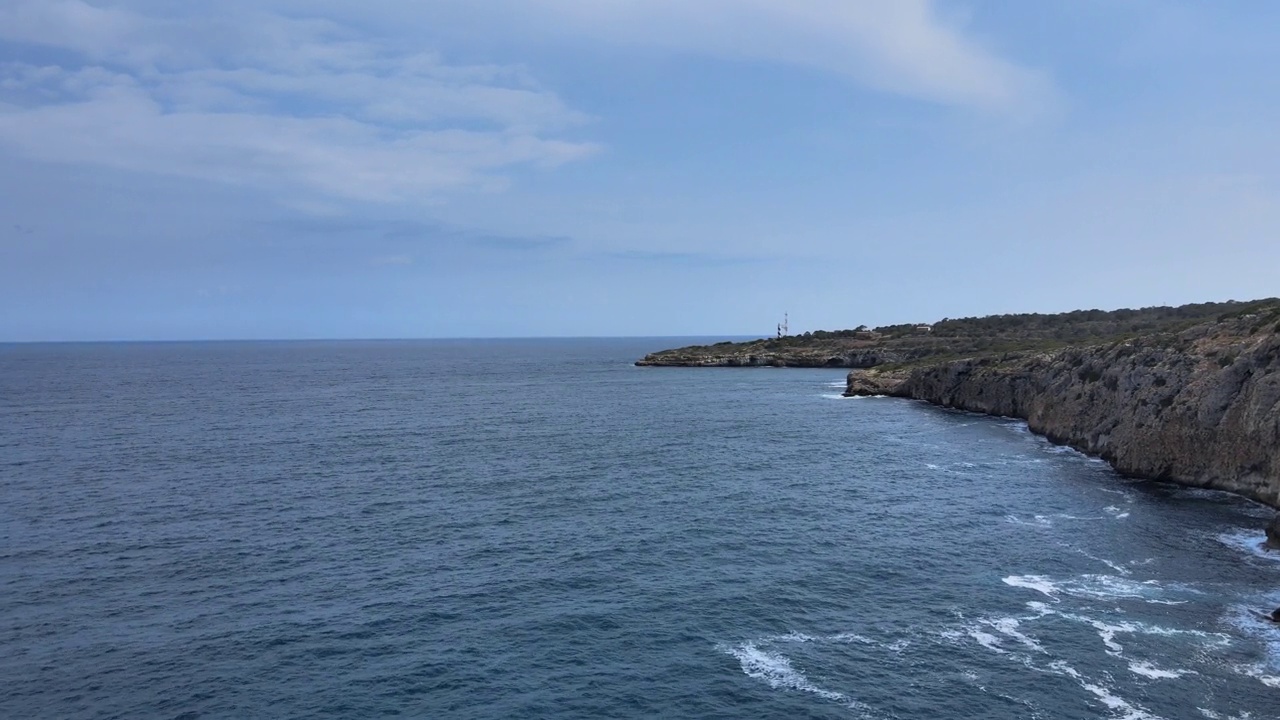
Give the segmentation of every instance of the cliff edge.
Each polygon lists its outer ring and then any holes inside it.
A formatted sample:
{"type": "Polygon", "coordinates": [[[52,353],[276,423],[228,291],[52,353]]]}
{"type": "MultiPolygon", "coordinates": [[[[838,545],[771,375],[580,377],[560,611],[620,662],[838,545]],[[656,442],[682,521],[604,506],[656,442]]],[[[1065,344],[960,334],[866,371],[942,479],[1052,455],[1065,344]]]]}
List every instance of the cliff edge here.
{"type": "Polygon", "coordinates": [[[1102,457],[1126,475],[1232,492],[1280,508],[1280,309],[1202,323],[1179,332],[1148,335],[1101,344],[1037,352],[1016,352],[934,362],[888,370],[855,370],[849,374],[846,395],[887,395],[918,399],[946,407],[1027,420],[1030,429],[1056,442],[1102,457]]]}
{"type": "Polygon", "coordinates": [[[1244,303],[1233,301],[1106,311],[1093,309],[1051,314],[1032,313],[949,319],[928,323],[909,323],[869,328],[863,324],[853,329],[813,332],[740,342],[721,342],[710,345],[697,345],[652,352],[634,363],[639,366],[722,367],[826,367],[867,368],[1031,350],[1046,351],[1164,333],[1178,332],[1207,321],[1268,312],[1280,305],[1280,299],[1271,298],[1244,303]]]}

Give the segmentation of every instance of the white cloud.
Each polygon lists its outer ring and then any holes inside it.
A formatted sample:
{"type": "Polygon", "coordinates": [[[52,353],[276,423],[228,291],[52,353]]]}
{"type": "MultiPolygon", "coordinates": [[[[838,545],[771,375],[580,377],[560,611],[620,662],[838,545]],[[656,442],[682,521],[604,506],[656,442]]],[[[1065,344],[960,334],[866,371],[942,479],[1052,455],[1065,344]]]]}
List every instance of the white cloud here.
{"type": "Polygon", "coordinates": [[[1019,111],[1043,102],[1050,93],[1048,80],[1038,73],[1004,61],[941,19],[929,0],[711,0],[534,0],[534,4],[578,32],[606,39],[663,46],[731,58],[776,61],[841,74],[886,91],[941,103],[1001,111],[1019,111]]]}
{"type": "Polygon", "coordinates": [[[485,0],[439,0],[427,3],[402,0],[366,0],[357,7],[338,0],[272,0],[277,6],[313,12],[318,8],[393,32],[398,28],[428,28],[464,39],[469,36],[500,37],[517,44],[592,42],[730,59],[788,64],[849,77],[853,82],[888,92],[950,106],[1021,115],[1037,112],[1054,101],[1054,88],[1046,74],[1006,60],[974,38],[959,18],[941,14],[934,0],[485,0]]]}
{"type": "Polygon", "coordinates": [[[598,146],[566,137],[566,132],[591,120],[539,85],[524,67],[450,64],[421,46],[434,27],[451,25],[509,37],[630,44],[727,58],[785,63],[845,75],[864,85],[941,104],[1003,112],[1026,112],[1052,93],[1042,76],[1003,60],[942,20],[929,0],[495,0],[482,6],[457,0],[429,3],[371,0],[356,13],[350,6],[325,0],[248,3],[232,0],[210,8],[186,8],[142,1],[102,8],[80,0],[15,0],[0,7],[0,41],[56,49],[56,62],[0,65],[0,147],[40,160],[81,163],[292,191],[294,204],[308,193],[343,199],[386,201],[420,200],[462,187],[501,188],[511,167],[552,167],[590,156],[598,146]],[[387,40],[374,41],[354,28],[379,26],[387,40]],[[165,7],[165,17],[128,8],[165,7]],[[325,12],[335,19],[298,18],[325,12]]]}
{"type": "MultiPolygon", "coordinates": [[[[116,75],[93,86],[86,99],[0,113],[0,139],[39,159],[67,163],[84,162],[129,170],[186,176],[270,188],[285,179],[334,196],[373,201],[408,200],[458,186],[492,186],[498,179],[489,173],[521,162],[552,166],[583,157],[592,150],[590,145],[545,139],[517,130],[417,130],[401,133],[346,117],[304,117],[242,112],[166,112],[150,91],[126,76],[116,75]]],[[[63,85],[87,85],[77,75],[68,75],[63,85]]]]}
{"type": "Polygon", "coordinates": [[[0,39],[50,47],[74,54],[79,64],[43,65],[12,63],[0,67],[0,91],[8,91],[9,103],[0,105],[0,145],[39,160],[96,165],[277,189],[299,188],[339,198],[378,201],[420,200],[456,187],[502,187],[504,170],[524,163],[548,168],[591,155],[597,146],[550,136],[589,120],[535,84],[521,68],[448,65],[431,53],[413,52],[365,40],[326,20],[293,20],[264,13],[232,23],[216,19],[164,20],[70,0],[55,3],[25,2],[0,10],[0,39]]]}
{"type": "Polygon", "coordinates": [[[17,0],[0,9],[0,40],[44,45],[75,51],[96,62],[113,61],[137,64],[153,62],[156,58],[174,52],[156,37],[167,23],[151,20],[119,8],[103,8],[78,0],[17,0]]]}

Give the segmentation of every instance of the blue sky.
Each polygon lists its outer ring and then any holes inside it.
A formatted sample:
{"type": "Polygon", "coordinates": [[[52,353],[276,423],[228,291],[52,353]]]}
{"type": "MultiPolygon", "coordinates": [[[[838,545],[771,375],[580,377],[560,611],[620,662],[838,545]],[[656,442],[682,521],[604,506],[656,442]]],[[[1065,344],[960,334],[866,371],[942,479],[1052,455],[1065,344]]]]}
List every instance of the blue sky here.
{"type": "Polygon", "coordinates": [[[1126,307],[1280,295],[1280,133],[1280,2],[1221,3],[1133,0],[1040,0],[1026,3],[907,0],[436,0],[268,0],[181,4],[151,0],[1,0],[0,5],[0,340],[767,334],[786,311],[794,332],[1007,312],[1126,307]]]}

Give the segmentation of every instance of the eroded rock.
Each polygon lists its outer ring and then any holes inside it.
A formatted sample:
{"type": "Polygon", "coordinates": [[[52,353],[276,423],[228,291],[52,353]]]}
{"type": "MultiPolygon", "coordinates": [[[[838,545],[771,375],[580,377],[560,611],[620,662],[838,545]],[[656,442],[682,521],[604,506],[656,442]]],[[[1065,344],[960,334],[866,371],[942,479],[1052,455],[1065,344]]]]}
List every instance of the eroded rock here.
{"type": "MultiPolygon", "coordinates": [[[[915,398],[948,407],[1025,419],[1032,431],[1107,460],[1122,474],[1232,492],[1280,508],[1280,327],[1258,327],[1240,319],[1206,323],[1177,334],[1144,337],[1125,342],[1048,352],[959,360],[918,367],[901,380],[873,393],[915,398]]],[[[848,394],[868,394],[869,381],[865,374],[850,373],[848,394]]],[[[1280,528],[1273,522],[1270,538],[1280,548],[1280,528]]]]}

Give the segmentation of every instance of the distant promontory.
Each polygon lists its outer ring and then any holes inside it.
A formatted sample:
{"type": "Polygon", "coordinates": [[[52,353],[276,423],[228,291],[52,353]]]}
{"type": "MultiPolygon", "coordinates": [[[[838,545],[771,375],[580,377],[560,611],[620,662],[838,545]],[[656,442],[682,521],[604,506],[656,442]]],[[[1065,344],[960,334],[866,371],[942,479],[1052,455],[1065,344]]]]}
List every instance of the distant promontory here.
{"type": "Polygon", "coordinates": [[[850,368],[845,395],[886,395],[918,399],[945,407],[1025,419],[1031,430],[1058,442],[1104,458],[1125,475],[1232,492],[1280,508],[1280,299],[1107,311],[1091,310],[1059,314],[1026,314],[945,320],[929,325],[907,325],[817,333],[748,342],[688,347],[649,354],[636,365],[720,367],[755,366],[850,368]]]}

